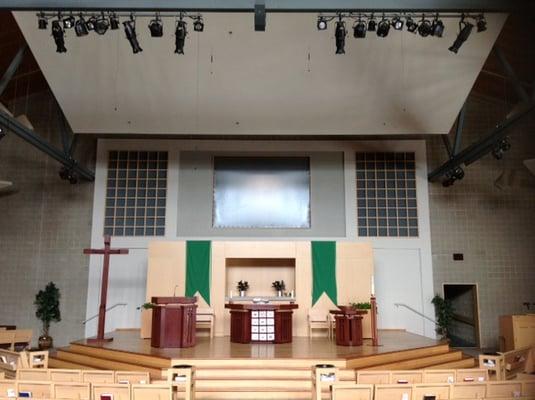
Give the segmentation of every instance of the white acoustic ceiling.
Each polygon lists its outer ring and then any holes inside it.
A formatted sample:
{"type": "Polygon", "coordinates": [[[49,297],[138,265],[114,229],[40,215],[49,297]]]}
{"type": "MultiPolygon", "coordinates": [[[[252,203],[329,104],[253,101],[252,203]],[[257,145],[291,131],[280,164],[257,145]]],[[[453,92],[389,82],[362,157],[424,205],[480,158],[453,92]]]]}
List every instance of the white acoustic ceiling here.
{"type": "Polygon", "coordinates": [[[149,19],[139,18],[137,24],[142,53],[134,56],[122,30],[110,31],[106,35],[77,38],[72,30],[67,32],[66,45],[69,53],[57,55],[50,31],[38,31],[35,13],[16,13],[16,18],[32,50],[75,133],[186,134],[298,134],[361,135],[400,134],[443,134],[449,131],[507,17],[501,14],[487,15],[488,30],[483,33],[474,32],[457,55],[447,51],[458,31],[458,19],[447,19],[445,38],[425,38],[406,32],[392,31],[385,40],[372,35],[363,40],[347,36],[346,55],[335,55],[333,24],[328,31],[317,31],[314,14],[268,14],[267,32],[254,32],[252,14],[205,14],[205,32],[193,32],[190,22],[185,55],[174,55],[174,19],[166,19],[164,38],[150,38],[147,27],[149,19]]]}

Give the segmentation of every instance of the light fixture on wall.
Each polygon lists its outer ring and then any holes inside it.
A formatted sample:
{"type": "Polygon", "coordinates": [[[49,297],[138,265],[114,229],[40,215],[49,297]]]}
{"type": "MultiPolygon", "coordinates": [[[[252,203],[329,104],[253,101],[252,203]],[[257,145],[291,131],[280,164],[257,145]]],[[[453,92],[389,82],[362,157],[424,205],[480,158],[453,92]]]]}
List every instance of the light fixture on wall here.
{"type": "Polygon", "coordinates": [[[155,18],[151,20],[148,27],[151,35],[151,37],[162,37],[163,35],[163,24],[159,15],[160,14],[156,14],[155,18]]]}
{"type": "Polygon", "coordinates": [[[94,30],[97,34],[102,35],[104,35],[108,30],[110,26],[110,24],[104,13],[102,13],[99,17],[95,19],[94,26],[94,30]]]}
{"type": "Polygon", "coordinates": [[[184,54],[185,38],[186,40],[187,32],[187,24],[183,19],[182,14],[179,19],[176,21],[175,36],[175,54],[184,54]]]}
{"type": "Polygon", "coordinates": [[[345,38],[347,34],[345,23],[342,19],[341,15],[336,23],[335,33],[336,53],[337,54],[345,54],[345,38]]]}
{"type": "Polygon", "coordinates": [[[203,32],[204,30],[204,23],[201,17],[202,16],[197,16],[193,23],[193,25],[194,31],[199,32],[203,32]]]}
{"type": "Polygon", "coordinates": [[[80,17],[78,21],[76,21],[74,29],[76,34],[78,37],[82,37],[88,35],[89,31],[87,25],[87,23],[84,18],[81,14],[80,17]]]}
{"type": "Polygon", "coordinates": [[[123,22],[124,27],[127,40],[128,40],[132,48],[133,53],[136,54],[142,52],[143,50],[140,46],[140,45],[137,38],[136,27],[135,19],[133,15],[132,15],[128,21],[123,22]]]}
{"type": "Polygon", "coordinates": [[[66,53],[67,51],[66,47],[65,46],[65,33],[61,25],[59,20],[56,20],[52,22],[52,35],[56,45],[56,52],[61,53],[66,53]]]}
{"type": "Polygon", "coordinates": [[[407,31],[412,33],[416,34],[418,28],[418,24],[409,16],[410,17],[407,17],[406,23],[407,31]]]}
{"type": "Polygon", "coordinates": [[[377,36],[383,38],[387,37],[389,33],[391,25],[384,15],[383,16],[382,20],[378,23],[377,30],[377,36]]]}
{"type": "Polygon", "coordinates": [[[484,15],[482,14],[478,16],[476,26],[477,24],[477,31],[479,32],[483,32],[487,30],[487,22],[484,15]]]}
{"type": "Polygon", "coordinates": [[[392,19],[391,24],[394,29],[399,31],[403,29],[404,25],[404,21],[398,16],[396,16],[392,19]]]}
{"type": "Polygon", "coordinates": [[[439,15],[437,14],[432,24],[432,36],[442,38],[445,28],[444,23],[439,19],[439,15]]]}
{"type": "Polygon", "coordinates": [[[38,16],[38,29],[42,30],[46,30],[48,26],[48,21],[43,11],[38,16]]]}
{"type": "Polygon", "coordinates": [[[73,28],[75,23],[75,19],[73,15],[69,15],[68,17],[64,18],[62,22],[63,24],[63,28],[65,29],[69,29],[73,28]]]}
{"type": "Polygon", "coordinates": [[[356,23],[353,28],[353,33],[355,38],[365,38],[367,33],[367,28],[366,23],[362,20],[360,16],[359,15],[359,19],[356,23]]]}
{"type": "Polygon", "coordinates": [[[418,32],[421,37],[427,37],[432,34],[433,30],[432,29],[432,24],[429,20],[425,18],[425,14],[420,21],[418,28],[418,32]]]}
{"type": "Polygon", "coordinates": [[[120,26],[120,24],[119,17],[114,13],[113,12],[110,16],[110,29],[113,30],[118,30],[120,26]]]}
{"type": "Polygon", "coordinates": [[[326,30],[328,25],[326,18],[322,16],[319,16],[317,20],[317,29],[320,30],[326,30]]]}
{"type": "Polygon", "coordinates": [[[496,145],[492,151],[492,154],[495,159],[500,160],[503,158],[505,152],[509,151],[511,147],[511,145],[507,137],[504,138],[498,141],[496,145]]]}
{"type": "Polygon", "coordinates": [[[451,51],[456,54],[457,54],[459,50],[466,40],[468,39],[472,32],[474,25],[466,21],[464,15],[459,23],[460,31],[456,39],[453,44],[449,49],[451,51]]]}
{"type": "Polygon", "coordinates": [[[459,166],[449,171],[445,174],[445,178],[442,184],[444,187],[448,187],[453,185],[456,181],[464,179],[465,173],[462,167],[459,166]]]}

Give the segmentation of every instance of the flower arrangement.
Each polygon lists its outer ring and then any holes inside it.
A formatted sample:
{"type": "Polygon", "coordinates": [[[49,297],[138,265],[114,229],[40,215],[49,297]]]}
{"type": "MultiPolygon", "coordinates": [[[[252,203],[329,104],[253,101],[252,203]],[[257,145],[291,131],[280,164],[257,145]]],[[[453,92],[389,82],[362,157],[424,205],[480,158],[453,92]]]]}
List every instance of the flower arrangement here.
{"type": "Polygon", "coordinates": [[[285,290],[285,284],[283,280],[279,281],[274,281],[272,284],[272,286],[276,291],[281,292],[285,290]]]}
{"type": "Polygon", "coordinates": [[[240,292],[244,292],[248,290],[249,289],[249,285],[247,281],[244,281],[240,280],[237,284],[237,288],[240,292]]]}
{"type": "Polygon", "coordinates": [[[350,303],[351,307],[356,310],[370,310],[371,308],[371,304],[368,302],[360,302],[356,303],[350,303]]]}

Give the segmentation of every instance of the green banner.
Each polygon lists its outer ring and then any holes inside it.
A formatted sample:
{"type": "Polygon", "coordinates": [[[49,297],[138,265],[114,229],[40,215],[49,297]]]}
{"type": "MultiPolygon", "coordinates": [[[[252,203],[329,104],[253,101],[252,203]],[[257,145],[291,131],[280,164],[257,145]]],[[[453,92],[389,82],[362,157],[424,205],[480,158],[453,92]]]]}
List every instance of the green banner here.
{"type": "Polygon", "coordinates": [[[325,292],[334,303],[337,304],[336,262],[336,242],[332,241],[323,241],[321,242],[312,242],[312,256],[313,282],[312,305],[316,303],[323,293],[325,292]]]}
{"type": "Polygon", "coordinates": [[[211,241],[186,241],[186,284],[185,295],[189,297],[193,296],[198,292],[204,299],[209,306],[210,304],[210,293],[211,271],[211,241]]]}

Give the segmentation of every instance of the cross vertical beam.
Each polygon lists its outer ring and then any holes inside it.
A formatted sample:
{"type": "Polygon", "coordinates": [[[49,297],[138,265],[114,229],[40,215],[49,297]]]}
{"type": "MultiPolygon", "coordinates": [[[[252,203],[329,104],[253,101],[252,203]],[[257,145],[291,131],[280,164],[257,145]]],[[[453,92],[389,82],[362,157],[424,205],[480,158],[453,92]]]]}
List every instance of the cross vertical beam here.
{"type": "Polygon", "coordinates": [[[5,72],[0,81],[0,96],[7,87],[24,58],[27,46],[24,43],[19,49],[8,67],[5,72]]]}

